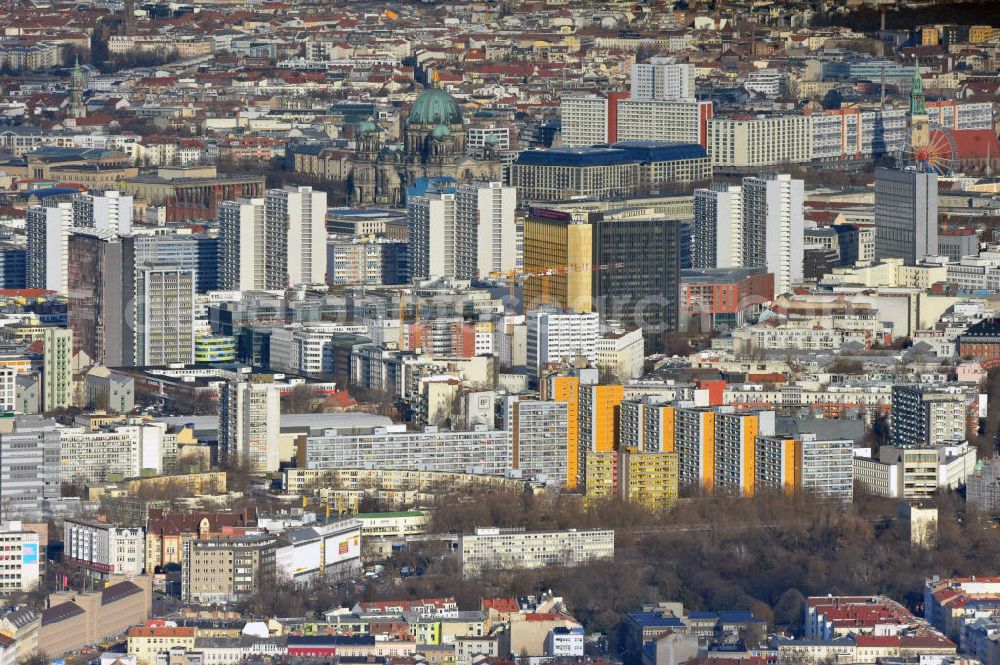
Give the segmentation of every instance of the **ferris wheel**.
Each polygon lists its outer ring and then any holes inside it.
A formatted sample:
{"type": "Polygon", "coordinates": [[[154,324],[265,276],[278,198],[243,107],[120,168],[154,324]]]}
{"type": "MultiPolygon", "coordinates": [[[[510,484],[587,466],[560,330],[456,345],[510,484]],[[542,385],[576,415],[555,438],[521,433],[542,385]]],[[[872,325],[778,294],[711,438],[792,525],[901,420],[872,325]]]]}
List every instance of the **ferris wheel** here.
{"type": "Polygon", "coordinates": [[[941,175],[951,175],[955,172],[957,153],[957,145],[951,132],[936,123],[930,123],[926,138],[922,140],[918,138],[918,132],[907,132],[906,139],[898,158],[899,166],[908,167],[924,172],[931,172],[941,175]]]}

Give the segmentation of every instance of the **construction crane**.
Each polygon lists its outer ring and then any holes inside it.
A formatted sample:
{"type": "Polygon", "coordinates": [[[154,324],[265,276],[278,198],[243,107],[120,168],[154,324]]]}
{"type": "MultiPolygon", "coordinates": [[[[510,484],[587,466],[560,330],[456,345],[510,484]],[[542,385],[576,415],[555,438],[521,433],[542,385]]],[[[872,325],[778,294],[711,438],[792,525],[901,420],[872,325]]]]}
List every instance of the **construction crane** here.
{"type": "Polygon", "coordinates": [[[523,286],[530,279],[541,279],[541,297],[543,302],[549,299],[549,281],[552,276],[586,272],[592,273],[604,270],[618,269],[624,267],[624,263],[593,264],[584,263],[577,264],[554,266],[535,271],[513,270],[490,273],[490,278],[501,282],[505,282],[508,286],[508,300],[513,303],[515,286],[519,285],[523,286]]]}

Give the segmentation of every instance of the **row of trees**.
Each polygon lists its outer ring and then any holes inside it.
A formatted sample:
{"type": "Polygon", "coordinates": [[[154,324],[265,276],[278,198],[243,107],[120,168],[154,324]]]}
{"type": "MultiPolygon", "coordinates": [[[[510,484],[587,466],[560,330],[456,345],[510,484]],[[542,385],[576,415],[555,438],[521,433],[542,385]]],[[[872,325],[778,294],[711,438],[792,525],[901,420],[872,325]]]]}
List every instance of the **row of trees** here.
{"type": "MultiPolygon", "coordinates": [[[[946,2],[939,2],[916,5],[897,5],[890,11],[886,11],[886,29],[912,30],[917,26],[927,24],[944,24],[975,25],[982,24],[984,19],[995,7],[995,3],[990,0],[954,0],[946,2]]],[[[880,30],[881,10],[866,5],[849,11],[834,11],[818,14],[811,23],[816,26],[845,26],[861,32],[874,32],[880,30]]]]}
{"type": "Polygon", "coordinates": [[[610,527],[616,529],[616,559],[574,568],[553,567],[526,571],[493,571],[476,580],[461,579],[454,560],[437,552],[413,549],[397,556],[395,564],[425,567],[426,575],[408,579],[404,587],[368,585],[359,596],[372,599],[405,596],[454,595],[462,607],[476,607],[481,597],[519,595],[550,589],[564,598],[587,629],[611,635],[613,643],[622,647],[619,633],[624,616],[646,602],[677,599],[693,610],[747,609],[766,619],[772,629],[794,633],[801,632],[805,597],[815,594],[886,594],[918,611],[925,579],[933,575],[995,574],[1000,567],[1000,531],[979,515],[964,515],[964,503],[951,492],[936,497],[941,514],[938,546],[929,550],[910,547],[909,525],[897,517],[897,502],[860,494],[849,508],[796,495],[770,494],[750,499],[725,497],[684,500],[668,512],[653,514],[612,500],[587,511],[570,497],[550,498],[508,493],[486,493],[446,498],[435,508],[434,532],[467,532],[477,526],[523,527],[533,529],[610,527]]]}

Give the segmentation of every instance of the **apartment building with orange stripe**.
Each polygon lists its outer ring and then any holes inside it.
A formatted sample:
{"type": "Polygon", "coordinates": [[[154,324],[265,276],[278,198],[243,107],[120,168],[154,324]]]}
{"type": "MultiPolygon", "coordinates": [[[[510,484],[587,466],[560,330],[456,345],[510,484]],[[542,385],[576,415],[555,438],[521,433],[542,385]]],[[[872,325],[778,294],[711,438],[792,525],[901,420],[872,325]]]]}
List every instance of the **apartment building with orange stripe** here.
{"type": "Polygon", "coordinates": [[[715,432],[715,487],[719,490],[726,490],[746,496],[753,496],[756,485],[756,443],[758,435],[773,435],[775,431],[775,411],[736,412],[728,407],[721,407],[716,417],[715,432]]]}
{"type": "Polygon", "coordinates": [[[659,396],[644,396],[638,399],[623,400],[620,407],[621,419],[619,444],[621,448],[632,448],[644,452],[674,452],[674,433],[675,429],[674,418],[675,407],[672,403],[659,396]]]}
{"type": "Polygon", "coordinates": [[[598,371],[594,369],[581,369],[565,374],[553,374],[546,377],[541,383],[541,399],[564,402],[567,406],[567,475],[566,488],[575,489],[584,477],[580,467],[579,428],[579,402],[581,385],[586,386],[596,384],[598,380],[598,371]]]}
{"type": "Polygon", "coordinates": [[[624,396],[624,385],[582,385],[579,394],[579,428],[578,445],[580,465],[579,474],[586,478],[587,452],[605,452],[617,450],[620,421],[620,406],[624,396]]]}
{"type": "Polygon", "coordinates": [[[849,439],[818,440],[815,434],[803,434],[798,438],[779,436],[759,436],[755,445],[757,491],[767,488],[779,489],[789,494],[805,491],[817,496],[849,503],[853,500],[853,441],[849,439]]]}
{"type": "Polygon", "coordinates": [[[715,482],[715,440],[716,410],[709,407],[687,407],[677,407],[675,414],[674,448],[678,455],[678,478],[680,486],[699,487],[709,492],[713,489],[715,482]]]}

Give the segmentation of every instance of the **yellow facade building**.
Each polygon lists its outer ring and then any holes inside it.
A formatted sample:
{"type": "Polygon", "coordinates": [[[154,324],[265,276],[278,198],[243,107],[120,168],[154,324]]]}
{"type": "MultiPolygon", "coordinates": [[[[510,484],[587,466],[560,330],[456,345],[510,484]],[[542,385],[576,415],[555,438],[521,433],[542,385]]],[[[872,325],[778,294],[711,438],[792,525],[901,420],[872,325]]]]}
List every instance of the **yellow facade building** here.
{"type": "Polygon", "coordinates": [[[617,491],[617,451],[588,451],[584,454],[586,474],[584,479],[585,487],[585,497],[588,502],[614,497],[617,491]]]}
{"type": "Polygon", "coordinates": [[[579,454],[578,458],[584,467],[578,471],[586,477],[586,452],[605,452],[617,450],[620,415],[620,406],[624,396],[624,387],[620,385],[587,385],[580,387],[579,424],[578,448],[579,454]]]}
{"type": "Polygon", "coordinates": [[[990,42],[996,38],[998,33],[997,29],[989,25],[977,25],[973,26],[970,26],[968,40],[970,44],[980,44],[990,42]]]}
{"type": "Polygon", "coordinates": [[[127,653],[136,657],[137,662],[141,665],[151,665],[156,662],[156,654],[176,648],[194,650],[197,631],[192,627],[153,627],[137,626],[130,629],[127,636],[127,653]]]}
{"type": "Polygon", "coordinates": [[[179,496],[212,495],[225,494],[227,484],[227,474],[223,471],[206,472],[174,475],[164,475],[138,479],[127,481],[128,493],[134,496],[152,492],[159,493],[170,492],[179,496]]]}
{"type": "Polygon", "coordinates": [[[643,452],[633,449],[624,449],[620,452],[618,465],[619,483],[619,494],[622,500],[652,511],[663,510],[673,505],[678,497],[678,458],[675,452],[643,452]]]}
{"type": "Polygon", "coordinates": [[[552,273],[528,278],[524,284],[524,302],[536,306],[540,304],[550,304],[579,313],[593,311],[592,284],[592,226],[589,222],[577,220],[572,213],[545,210],[543,216],[530,216],[525,220],[523,248],[524,256],[524,273],[552,273]]]}

